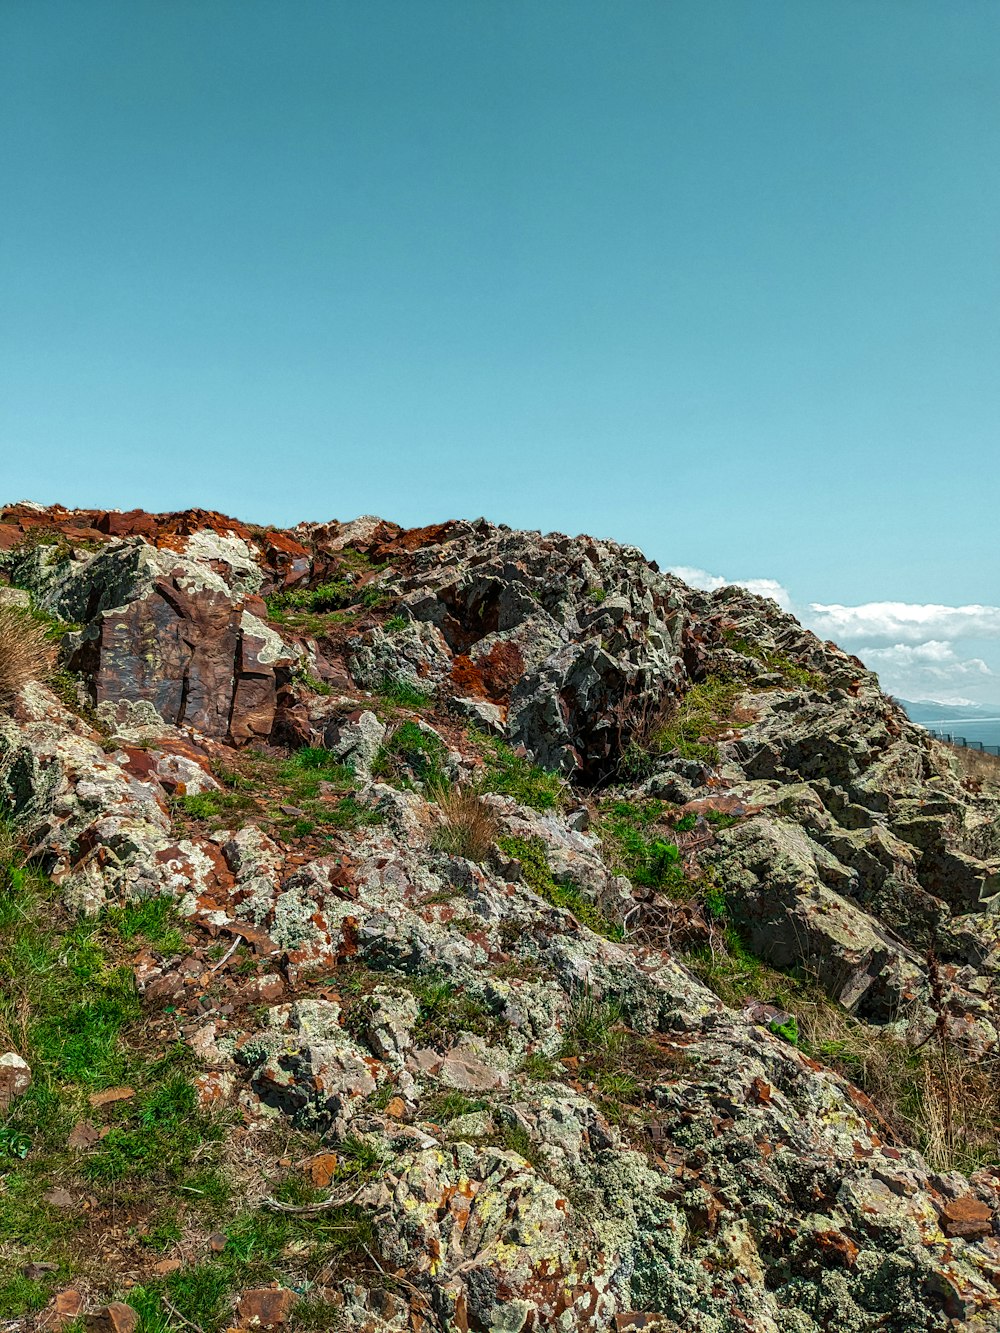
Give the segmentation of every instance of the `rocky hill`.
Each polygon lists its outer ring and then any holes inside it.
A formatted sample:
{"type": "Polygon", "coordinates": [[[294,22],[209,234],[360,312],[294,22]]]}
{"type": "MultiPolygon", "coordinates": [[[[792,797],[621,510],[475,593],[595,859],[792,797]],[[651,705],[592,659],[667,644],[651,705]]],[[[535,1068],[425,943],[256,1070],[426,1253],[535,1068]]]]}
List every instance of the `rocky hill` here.
{"type": "Polygon", "coordinates": [[[387,1330],[645,1329],[801,1333],[1000,1328],[998,1085],[1000,787],[914,727],[858,660],[811,635],[773,603],[736,588],[696,593],[629,548],[588,538],[518,532],[477,520],[408,531],[374,518],[265,530],[201,510],[163,516],[17,505],[0,510],[0,798],[4,827],[0,909],[0,1322],[8,1329],[184,1330],[263,1327],[387,1330]]]}

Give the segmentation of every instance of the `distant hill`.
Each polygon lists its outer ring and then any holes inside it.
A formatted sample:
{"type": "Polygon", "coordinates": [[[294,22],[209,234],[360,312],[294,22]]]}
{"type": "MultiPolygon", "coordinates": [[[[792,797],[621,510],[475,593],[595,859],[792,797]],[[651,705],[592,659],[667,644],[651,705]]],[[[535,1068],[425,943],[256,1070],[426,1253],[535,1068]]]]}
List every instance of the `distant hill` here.
{"type": "Polygon", "coordinates": [[[931,700],[911,701],[904,699],[898,700],[912,721],[924,725],[935,722],[949,721],[953,722],[969,720],[995,720],[1000,718],[1000,704],[954,704],[950,705],[931,700]]]}

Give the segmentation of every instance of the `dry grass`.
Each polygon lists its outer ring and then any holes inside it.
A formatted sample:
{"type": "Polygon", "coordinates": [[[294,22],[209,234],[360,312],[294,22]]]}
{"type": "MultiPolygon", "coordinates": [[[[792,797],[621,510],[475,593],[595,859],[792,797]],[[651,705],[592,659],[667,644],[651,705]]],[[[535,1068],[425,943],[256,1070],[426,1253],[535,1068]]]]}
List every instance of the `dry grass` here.
{"type": "Polygon", "coordinates": [[[46,627],[27,612],[18,608],[0,606],[0,705],[9,705],[24,686],[31,681],[47,679],[53,671],[56,651],[47,638],[46,627]]]}
{"type": "Polygon", "coordinates": [[[992,1055],[974,1062],[949,1040],[942,1023],[922,1045],[866,1024],[828,998],[815,980],[788,977],[749,955],[736,939],[720,933],[713,948],[688,957],[689,966],[729,1005],[740,1008],[749,997],[769,1002],[796,1017],[796,1044],[806,1054],[837,1071],[865,1095],[883,1124],[883,1136],[919,1149],[933,1169],[971,1171],[983,1165],[1000,1163],[1000,1059],[992,1055]]]}
{"type": "Polygon", "coordinates": [[[497,814],[474,792],[466,788],[450,788],[439,793],[438,802],[444,822],[434,833],[432,841],[435,848],[452,855],[480,862],[486,858],[499,835],[501,826],[497,814]]]}
{"type": "Polygon", "coordinates": [[[1000,784],[1000,757],[970,748],[946,744],[945,747],[954,766],[967,784],[977,787],[985,783],[995,785],[1000,784]]]}

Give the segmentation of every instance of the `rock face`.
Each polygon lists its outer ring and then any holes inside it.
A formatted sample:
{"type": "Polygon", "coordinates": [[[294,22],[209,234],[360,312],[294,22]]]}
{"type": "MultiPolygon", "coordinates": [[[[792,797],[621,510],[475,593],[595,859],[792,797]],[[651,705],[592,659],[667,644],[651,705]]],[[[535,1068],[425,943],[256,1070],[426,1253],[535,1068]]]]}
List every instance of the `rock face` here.
{"type": "MultiPolygon", "coordinates": [[[[165,516],[13,506],[0,512],[0,574],[63,626],[70,696],[33,683],[0,719],[0,799],[74,913],[158,896],[173,899],[191,931],[238,942],[257,964],[251,1003],[212,1012],[185,1008],[197,967],[147,950],[134,969],[145,1006],[197,1015],[185,1038],[205,1067],[195,1082],[203,1106],[238,1104],[247,1122],[278,1117],[323,1133],[328,1161],[362,1141],[376,1161],[351,1198],[369,1219],[380,1270],[400,1280],[376,1299],[360,1269],[336,1288],[344,1326],[378,1329],[684,1329],[700,1333],[1000,1329],[1000,1171],[935,1170],[836,1062],[789,1039],[793,1014],[749,991],[729,1007],[702,980],[724,938],[782,973],[805,975],[833,1012],[871,1037],[989,1063],[1000,1044],[1000,794],[963,778],[949,754],[908,721],[856,659],[818,640],[772,603],[735,589],[699,594],[616,544],[460,522],[407,531],[374,518],[274,532],[201,511],[165,516]],[[477,829],[456,830],[449,786],[475,789],[477,829]],[[313,785],[280,787],[295,752],[313,785]]],[[[295,1318],[291,1289],[246,1291],[235,1313],[241,1327],[275,1327],[295,1318]]],[[[27,1089],[32,1073],[10,1052],[7,1102],[27,1089]]],[[[124,1328],[114,1301],[90,1323],[124,1328]]]]}

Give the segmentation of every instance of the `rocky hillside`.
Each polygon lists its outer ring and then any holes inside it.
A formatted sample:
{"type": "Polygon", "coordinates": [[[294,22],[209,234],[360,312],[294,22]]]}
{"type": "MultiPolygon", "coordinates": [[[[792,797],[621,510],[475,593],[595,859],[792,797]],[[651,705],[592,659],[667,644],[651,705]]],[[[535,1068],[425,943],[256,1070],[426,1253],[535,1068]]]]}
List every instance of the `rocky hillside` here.
{"type": "Polygon", "coordinates": [[[997,1079],[1000,855],[1000,789],[915,728],[856,659],[811,635],[773,603],[733,588],[705,595],[662,573],[633,547],[461,521],[409,531],[374,518],[264,530],[200,510],[164,516],[18,505],[0,511],[0,978],[0,1324],[9,1329],[149,1331],[274,1327],[372,1330],[691,1330],[700,1333],[1000,1329],[1000,1183],[997,1079]]]}

